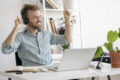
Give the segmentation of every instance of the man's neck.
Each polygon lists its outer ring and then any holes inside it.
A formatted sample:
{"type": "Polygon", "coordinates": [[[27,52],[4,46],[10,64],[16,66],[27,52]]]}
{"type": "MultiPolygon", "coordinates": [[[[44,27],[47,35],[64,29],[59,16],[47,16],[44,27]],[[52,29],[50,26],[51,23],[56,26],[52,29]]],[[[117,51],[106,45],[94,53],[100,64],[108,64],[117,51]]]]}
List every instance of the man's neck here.
{"type": "Polygon", "coordinates": [[[32,33],[34,35],[36,35],[38,33],[38,29],[34,29],[28,26],[27,27],[26,29],[32,33]]]}

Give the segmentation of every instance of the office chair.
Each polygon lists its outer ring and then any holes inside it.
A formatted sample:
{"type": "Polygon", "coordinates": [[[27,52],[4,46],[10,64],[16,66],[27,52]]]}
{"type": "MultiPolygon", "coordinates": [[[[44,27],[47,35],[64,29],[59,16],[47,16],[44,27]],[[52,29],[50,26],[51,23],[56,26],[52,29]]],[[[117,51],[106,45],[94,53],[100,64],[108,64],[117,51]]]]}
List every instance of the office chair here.
{"type": "MultiPolygon", "coordinates": [[[[18,52],[15,52],[15,54],[16,66],[22,66],[22,62],[18,55],[18,52]]],[[[8,78],[8,80],[13,80],[10,78],[8,78]]]]}
{"type": "Polygon", "coordinates": [[[16,66],[22,66],[22,62],[18,55],[18,52],[15,52],[15,54],[16,66]]]}

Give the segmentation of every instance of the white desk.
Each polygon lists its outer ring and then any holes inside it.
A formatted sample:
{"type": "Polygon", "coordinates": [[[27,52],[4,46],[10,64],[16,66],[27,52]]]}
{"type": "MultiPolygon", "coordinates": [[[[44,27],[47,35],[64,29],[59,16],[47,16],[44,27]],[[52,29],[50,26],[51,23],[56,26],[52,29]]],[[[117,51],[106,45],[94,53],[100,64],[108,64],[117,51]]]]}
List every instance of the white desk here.
{"type": "Polygon", "coordinates": [[[104,68],[100,70],[97,70],[93,68],[91,68],[84,70],[80,70],[68,71],[56,72],[52,71],[44,72],[30,73],[17,74],[13,73],[6,73],[2,71],[0,71],[0,75],[4,75],[5,76],[13,78],[11,79],[20,80],[64,80],[73,79],[80,78],[78,79],[82,78],[93,77],[93,76],[97,77],[100,76],[98,77],[102,76],[111,75],[115,75],[120,74],[120,68],[111,68],[110,64],[105,64],[104,68]]]}

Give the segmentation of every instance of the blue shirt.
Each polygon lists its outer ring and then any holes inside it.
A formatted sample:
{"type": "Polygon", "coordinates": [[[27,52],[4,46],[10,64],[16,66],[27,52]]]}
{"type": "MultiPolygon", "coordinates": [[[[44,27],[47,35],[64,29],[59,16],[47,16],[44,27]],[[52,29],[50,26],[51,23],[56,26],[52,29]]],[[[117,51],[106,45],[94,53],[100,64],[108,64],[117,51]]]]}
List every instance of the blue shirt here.
{"type": "Polygon", "coordinates": [[[52,58],[50,46],[51,45],[61,44],[62,45],[67,44],[66,39],[65,41],[64,35],[61,35],[53,34],[50,32],[46,31],[42,29],[36,34],[38,35],[33,35],[32,33],[27,30],[23,31],[24,32],[19,32],[16,37],[13,45],[9,46],[4,43],[2,45],[2,52],[8,54],[13,52],[16,51],[18,52],[18,55],[22,61],[22,65],[25,66],[39,66],[48,65],[52,63],[52,58]]]}

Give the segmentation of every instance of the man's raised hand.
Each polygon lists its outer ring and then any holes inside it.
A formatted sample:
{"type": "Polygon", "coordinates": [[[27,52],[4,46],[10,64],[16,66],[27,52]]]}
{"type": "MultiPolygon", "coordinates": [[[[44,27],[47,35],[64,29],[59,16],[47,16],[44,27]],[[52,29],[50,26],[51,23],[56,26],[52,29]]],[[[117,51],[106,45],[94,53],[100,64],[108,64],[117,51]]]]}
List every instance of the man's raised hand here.
{"type": "Polygon", "coordinates": [[[66,3],[64,6],[64,16],[65,20],[70,20],[70,13],[67,8],[66,3]]]}
{"type": "Polygon", "coordinates": [[[17,16],[17,18],[15,20],[15,28],[20,29],[23,22],[23,20],[17,16]]]}

